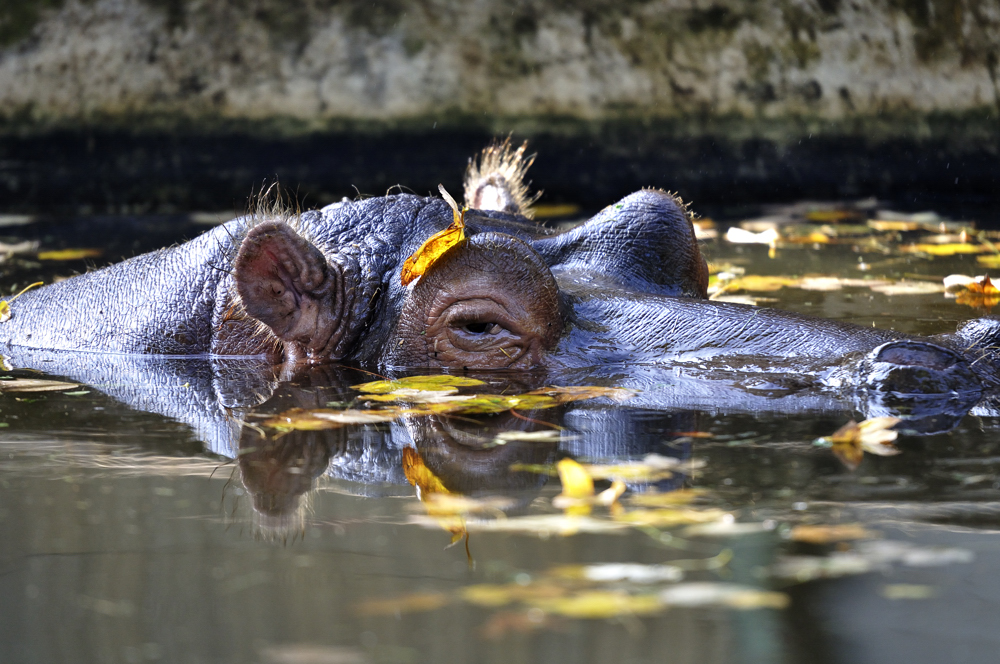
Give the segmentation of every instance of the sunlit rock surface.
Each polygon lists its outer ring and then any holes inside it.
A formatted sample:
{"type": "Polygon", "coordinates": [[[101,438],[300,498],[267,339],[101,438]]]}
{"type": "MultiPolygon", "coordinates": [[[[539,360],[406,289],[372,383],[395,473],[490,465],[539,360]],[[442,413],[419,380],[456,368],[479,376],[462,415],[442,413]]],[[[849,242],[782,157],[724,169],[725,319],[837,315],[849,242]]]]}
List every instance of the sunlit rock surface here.
{"type": "Polygon", "coordinates": [[[587,0],[579,3],[410,1],[364,2],[265,0],[249,3],[234,0],[6,0],[0,10],[0,114],[17,124],[112,120],[138,123],[287,120],[293,132],[328,127],[340,121],[406,122],[431,118],[445,123],[504,118],[554,125],[560,119],[594,121],[624,118],[688,120],[697,129],[720,132],[714,121],[750,118],[764,124],[726,123],[722,133],[754,131],[806,134],[809,121],[849,126],[850,122],[891,117],[889,134],[921,132],[920,118],[933,114],[976,115],[995,122],[999,102],[1000,2],[975,0],[819,1],[796,3],[587,0]],[[767,123],[793,116],[807,123],[767,123]]]}

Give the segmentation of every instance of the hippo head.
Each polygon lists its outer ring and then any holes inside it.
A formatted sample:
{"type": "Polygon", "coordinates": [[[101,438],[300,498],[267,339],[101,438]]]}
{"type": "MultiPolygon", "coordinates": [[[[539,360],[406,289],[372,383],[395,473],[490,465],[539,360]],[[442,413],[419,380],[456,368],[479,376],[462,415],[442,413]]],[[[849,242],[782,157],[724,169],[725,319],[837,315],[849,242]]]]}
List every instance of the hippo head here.
{"type": "Polygon", "coordinates": [[[453,211],[443,200],[403,195],[344,203],[304,214],[293,223],[267,221],[253,226],[242,241],[233,271],[242,308],[282,345],[287,360],[352,360],[393,366],[465,369],[519,369],[562,364],[585,344],[579,336],[603,331],[602,338],[640,320],[593,320],[584,311],[591,294],[603,294],[704,297],[708,276],[687,211],[675,196],[651,189],[635,193],[576,228],[557,234],[535,224],[522,214],[509,212],[513,196],[493,194],[478,188],[478,199],[501,201],[503,210],[467,210],[465,239],[445,252],[417,281],[404,287],[399,276],[404,262],[427,238],[451,224],[453,211]]]}

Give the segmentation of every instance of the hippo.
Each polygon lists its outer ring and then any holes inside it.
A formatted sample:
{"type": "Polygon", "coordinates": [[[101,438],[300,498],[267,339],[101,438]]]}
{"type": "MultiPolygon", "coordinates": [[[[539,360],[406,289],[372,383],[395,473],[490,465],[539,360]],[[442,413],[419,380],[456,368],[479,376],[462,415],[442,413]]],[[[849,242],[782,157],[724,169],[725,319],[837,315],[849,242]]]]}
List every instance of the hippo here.
{"type": "Polygon", "coordinates": [[[693,229],[691,211],[677,196],[659,189],[643,189],[602,210],[581,225],[559,233],[533,223],[524,175],[532,159],[506,141],[489,146],[467,169],[465,184],[465,239],[446,251],[415,281],[405,286],[400,278],[404,264],[429,237],[451,225],[457,213],[444,199],[403,194],[346,201],[296,214],[277,204],[259,203],[253,212],[222,225],[188,242],[29,291],[10,303],[11,318],[0,325],[0,343],[8,348],[187,357],[260,357],[285,365],[349,362],[381,368],[429,368],[456,371],[569,371],[590,367],[693,367],[779,377],[785,383],[895,394],[980,394],[999,385],[994,354],[1000,322],[989,318],[970,321],[953,334],[921,338],[776,310],[707,300],[708,271],[693,229]]]}

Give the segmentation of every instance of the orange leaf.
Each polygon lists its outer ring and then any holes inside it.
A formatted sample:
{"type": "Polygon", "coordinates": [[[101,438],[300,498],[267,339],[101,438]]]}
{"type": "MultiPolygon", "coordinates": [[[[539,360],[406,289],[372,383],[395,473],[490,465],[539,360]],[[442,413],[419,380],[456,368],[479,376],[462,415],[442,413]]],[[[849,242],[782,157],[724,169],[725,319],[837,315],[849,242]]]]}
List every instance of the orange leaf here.
{"type": "Polygon", "coordinates": [[[465,228],[464,217],[465,209],[460,210],[454,199],[449,195],[442,185],[438,185],[444,199],[451,205],[453,212],[453,222],[445,229],[433,235],[421,245],[419,249],[405,261],[401,273],[401,283],[405,286],[424,274],[439,258],[451,248],[465,239],[464,228],[465,228]]]}
{"type": "Polygon", "coordinates": [[[403,449],[402,465],[405,476],[409,482],[420,490],[421,494],[450,493],[438,477],[426,467],[420,454],[413,448],[407,447],[403,449]]]}

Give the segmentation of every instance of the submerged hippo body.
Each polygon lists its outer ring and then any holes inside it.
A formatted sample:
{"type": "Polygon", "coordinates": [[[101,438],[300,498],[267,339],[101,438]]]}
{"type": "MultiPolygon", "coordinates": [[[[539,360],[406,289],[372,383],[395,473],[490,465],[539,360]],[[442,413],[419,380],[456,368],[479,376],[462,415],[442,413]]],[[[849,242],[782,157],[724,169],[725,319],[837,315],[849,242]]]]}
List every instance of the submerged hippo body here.
{"type": "Polygon", "coordinates": [[[266,211],[232,221],[187,243],[148,254],[24,294],[11,304],[13,318],[0,326],[0,343],[8,346],[92,352],[186,356],[267,356],[280,363],[351,361],[388,367],[440,367],[452,369],[553,369],[712,360],[724,367],[776,373],[804,373],[826,385],[874,388],[905,393],[952,393],[992,387],[997,382],[992,353],[998,325],[990,319],[969,322],[955,335],[924,339],[774,310],[706,300],[707,271],[687,212],[677,198],[661,191],[640,190],[576,228],[556,235],[535,225],[525,216],[522,150],[512,153],[503,148],[485,152],[482,166],[467,182],[466,240],[447,251],[416,283],[403,287],[400,276],[404,263],[430,236],[451,224],[454,212],[443,199],[400,195],[346,202],[296,216],[266,211]]]}

